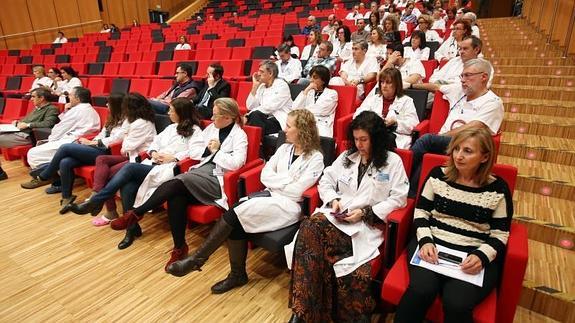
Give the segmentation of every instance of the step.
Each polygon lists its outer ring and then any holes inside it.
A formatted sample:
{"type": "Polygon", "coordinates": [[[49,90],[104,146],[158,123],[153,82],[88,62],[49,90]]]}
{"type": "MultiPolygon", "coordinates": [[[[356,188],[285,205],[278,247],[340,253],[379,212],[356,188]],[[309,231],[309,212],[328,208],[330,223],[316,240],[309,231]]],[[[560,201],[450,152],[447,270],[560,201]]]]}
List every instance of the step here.
{"type": "Polygon", "coordinates": [[[574,247],[572,245],[575,240],[575,219],[572,211],[575,207],[575,201],[557,198],[520,190],[515,190],[513,198],[514,202],[514,215],[513,220],[527,226],[529,239],[531,239],[552,245],[564,248],[574,247]]]}
{"type": "Polygon", "coordinates": [[[561,322],[572,322],[575,318],[575,259],[573,251],[567,250],[532,240],[529,240],[529,258],[520,301],[520,306],[561,322]]]}
{"type": "Polygon", "coordinates": [[[553,116],[545,116],[533,114],[505,113],[506,114],[501,127],[501,132],[512,132],[530,134],[552,137],[557,137],[567,139],[575,139],[575,119],[571,118],[564,118],[553,116]]]}
{"type": "Polygon", "coordinates": [[[533,160],[521,159],[500,155],[498,157],[498,163],[513,165],[518,168],[518,174],[516,188],[518,190],[574,201],[575,201],[575,166],[570,166],[551,163],[533,160]]]}
{"type": "Polygon", "coordinates": [[[499,154],[511,157],[528,159],[566,165],[575,165],[575,140],[565,140],[561,138],[552,137],[528,134],[527,133],[503,132],[502,135],[499,154]]]}
{"type": "Polygon", "coordinates": [[[573,62],[569,59],[565,59],[560,57],[550,57],[544,53],[542,57],[531,58],[515,57],[502,57],[495,53],[490,53],[490,61],[494,66],[499,65],[530,65],[553,66],[572,66],[573,62]]]}
{"type": "Polygon", "coordinates": [[[558,50],[551,47],[547,48],[539,46],[534,47],[538,47],[538,51],[522,52],[516,49],[509,49],[504,48],[496,49],[492,47],[485,47],[483,50],[484,56],[490,60],[496,58],[509,58],[507,57],[516,58],[543,58],[547,57],[558,58],[562,57],[562,51],[558,50]]]}
{"type": "Polygon", "coordinates": [[[493,80],[493,84],[504,85],[538,86],[562,87],[569,88],[575,88],[575,76],[566,76],[562,75],[558,76],[554,75],[533,75],[529,77],[525,77],[525,75],[519,74],[496,74],[493,80]]]}
{"type": "MultiPolygon", "coordinates": [[[[516,309],[514,320],[515,323],[560,323],[558,321],[534,311],[531,311],[519,305],[516,309]]],[[[386,322],[394,322],[390,320],[386,322]]]]}
{"type": "Polygon", "coordinates": [[[565,88],[550,86],[540,86],[518,85],[504,84],[506,85],[496,84],[492,84],[492,90],[501,97],[517,97],[533,99],[552,100],[571,101],[575,102],[575,87],[565,87],[565,88]]]}
{"type": "Polygon", "coordinates": [[[532,114],[567,117],[574,118],[575,116],[575,102],[570,102],[554,100],[543,100],[533,99],[517,98],[511,97],[507,98],[503,97],[502,99],[504,103],[505,111],[509,112],[525,114],[532,114]]]}
{"type": "Polygon", "coordinates": [[[497,65],[495,68],[496,75],[499,74],[522,74],[531,77],[531,75],[539,75],[543,74],[548,75],[575,75],[575,66],[564,66],[560,67],[548,66],[524,65],[497,65]]]}

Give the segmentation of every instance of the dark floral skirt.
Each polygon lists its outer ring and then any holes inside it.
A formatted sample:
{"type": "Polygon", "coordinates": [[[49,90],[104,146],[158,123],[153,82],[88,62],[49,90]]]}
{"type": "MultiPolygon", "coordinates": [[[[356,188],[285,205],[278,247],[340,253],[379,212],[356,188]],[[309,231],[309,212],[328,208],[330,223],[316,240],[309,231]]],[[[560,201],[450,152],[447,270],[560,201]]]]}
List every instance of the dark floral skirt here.
{"type": "Polygon", "coordinates": [[[351,238],[330,223],[323,214],[316,214],[302,222],[295,245],[292,266],[292,274],[289,305],[294,313],[307,322],[348,322],[369,321],[370,316],[375,307],[375,300],[370,290],[371,280],[371,267],[369,262],[362,265],[351,274],[337,278],[332,265],[342,259],[352,256],[352,243],[351,238]]]}

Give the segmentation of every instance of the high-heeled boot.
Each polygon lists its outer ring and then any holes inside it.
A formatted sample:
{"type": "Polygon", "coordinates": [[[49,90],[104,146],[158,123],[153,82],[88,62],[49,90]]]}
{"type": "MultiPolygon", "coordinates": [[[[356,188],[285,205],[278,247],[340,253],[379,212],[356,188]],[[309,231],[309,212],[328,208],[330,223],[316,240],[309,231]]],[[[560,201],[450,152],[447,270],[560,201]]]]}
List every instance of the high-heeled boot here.
{"type": "Polygon", "coordinates": [[[140,237],[142,236],[142,232],[141,228],[137,222],[126,229],[126,233],[124,238],[123,239],[118,245],[118,249],[122,250],[131,246],[136,237],[140,237]]]}
{"type": "Polygon", "coordinates": [[[196,250],[194,254],[182,260],[176,261],[168,266],[167,271],[172,275],[180,277],[185,275],[192,271],[198,270],[199,271],[212,253],[227,239],[233,228],[224,220],[220,219],[211,230],[209,235],[199,248],[196,250]]]}
{"type": "Polygon", "coordinates": [[[228,249],[231,272],[229,274],[226,279],[218,282],[211,287],[212,294],[222,294],[234,288],[242,286],[248,283],[248,277],[245,269],[246,267],[246,260],[248,249],[246,240],[232,240],[228,239],[228,249]]]}
{"type": "Polygon", "coordinates": [[[81,215],[89,213],[93,216],[94,216],[98,215],[101,211],[103,207],[104,203],[93,202],[92,200],[78,204],[73,203],[71,204],[69,209],[74,213],[81,215]]]}

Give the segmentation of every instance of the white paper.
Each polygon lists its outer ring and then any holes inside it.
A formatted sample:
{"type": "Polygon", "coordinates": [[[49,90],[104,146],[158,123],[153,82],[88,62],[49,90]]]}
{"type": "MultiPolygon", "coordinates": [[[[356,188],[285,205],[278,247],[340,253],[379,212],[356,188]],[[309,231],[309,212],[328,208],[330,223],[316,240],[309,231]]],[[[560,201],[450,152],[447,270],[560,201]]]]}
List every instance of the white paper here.
{"type": "MultiPolygon", "coordinates": [[[[468,274],[463,272],[458,265],[439,259],[437,264],[428,263],[419,257],[419,246],[418,246],[410,262],[413,265],[422,267],[449,277],[464,281],[482,287],[484,276],[484,268],[478,274],[474,275],[468,274]]],[[[446,252],[446,253],[460,257],[464,260],[467,256],[467,253],[449,248],[441,245],[436,245],[438,251],[446,252]]]]}
{"type": "Polygon", "coordinates": [[[0,124],[0,132],[20,132],[21,130],[17,127],[11,124],[0,124]]]}
{"type": "Polygon", "coordinates": [[[321,208],[317,208],[313,213],[323,213],[329,221],[341,231],[347,235],[351,237],[352,236],[361,230],[361,226],[364,221],[360,221],[355,223],[351,223],[343,221],[337,220],[332,214],[331,216],[332,208],[323,207],[321,208]]]}

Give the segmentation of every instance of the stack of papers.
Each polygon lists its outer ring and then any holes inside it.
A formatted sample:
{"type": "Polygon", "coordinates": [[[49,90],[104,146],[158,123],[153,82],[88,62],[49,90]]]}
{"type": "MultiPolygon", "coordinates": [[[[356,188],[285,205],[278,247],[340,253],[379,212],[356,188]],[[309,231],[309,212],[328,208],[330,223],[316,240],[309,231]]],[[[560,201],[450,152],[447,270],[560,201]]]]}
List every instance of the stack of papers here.
{"type": "Polygon", "coordinates": [[[18,128],[11,124],[0,124],[0,133],[15,132],[19,132],[22,131],[18,128]]]}

